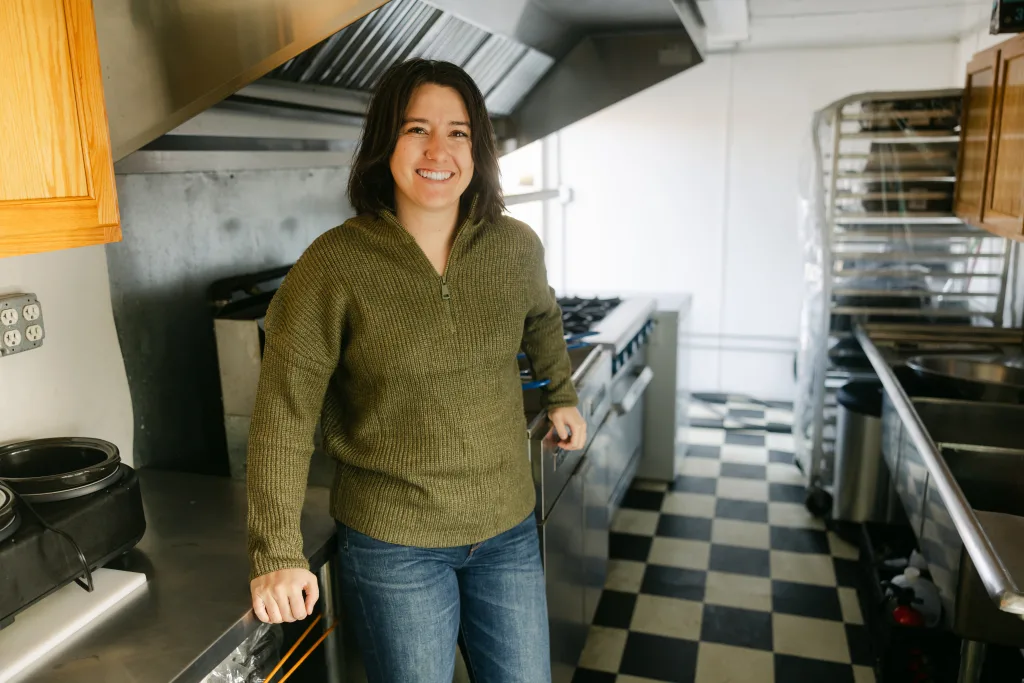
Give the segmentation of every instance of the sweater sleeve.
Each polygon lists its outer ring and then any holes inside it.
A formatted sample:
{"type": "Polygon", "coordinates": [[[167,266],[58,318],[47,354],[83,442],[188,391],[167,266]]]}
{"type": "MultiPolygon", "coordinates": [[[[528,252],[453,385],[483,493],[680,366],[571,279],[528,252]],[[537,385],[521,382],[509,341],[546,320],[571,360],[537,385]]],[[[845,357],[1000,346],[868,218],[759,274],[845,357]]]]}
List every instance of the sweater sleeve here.
{"type": "Polygon", "coordinates": [[[320,237],[292,268],[271,302],[265,320],[266,339],[247,451],[248,545],[251,578],[284,568],[309,568],[303,550],[300,522],[310,461],[314,447],[314,433],[320,417],[325,393],[340,356],[346,299],[344,286],[337,275],[340,269],[332,266],[326,237],[320,237]]]}
{"type": "Polygon", "coordinates": [[[545,388],[544,405],[548,408],[576,406],[578,402],[577,393],[571,379],[571,364],[564,338],[561,309],[557,302],[554,291],[549,285],[546,272],[544,249],[539,237],[530,230],[534,246],[529,263],[529,282],[528,287],[529,307],[524,327],[522,348],[532,363],[535,377],[550,379],[550,384],[545,388]]]}

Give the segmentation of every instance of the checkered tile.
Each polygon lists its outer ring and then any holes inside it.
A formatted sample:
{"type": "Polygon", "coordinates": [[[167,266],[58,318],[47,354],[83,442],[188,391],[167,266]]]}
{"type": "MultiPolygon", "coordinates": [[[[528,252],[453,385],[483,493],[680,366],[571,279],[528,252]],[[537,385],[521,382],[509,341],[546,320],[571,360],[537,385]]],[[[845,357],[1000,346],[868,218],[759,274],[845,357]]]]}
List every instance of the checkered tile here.
{"type": "Polygon", "coordinates": [[[763,403],[726,396],[701,396],[709,402],[695,401],[686,438],[689,448],[673,484],[638,480],[628,493],[612,526],[610,575],[573,683],[803,683],[807,681],[873,683],[873,661],[857,598],[857,549],[838,537],[804,508],[805,481],[793,463],[792,438],[783,431],[792,419],[792,405],[763,403]]]}

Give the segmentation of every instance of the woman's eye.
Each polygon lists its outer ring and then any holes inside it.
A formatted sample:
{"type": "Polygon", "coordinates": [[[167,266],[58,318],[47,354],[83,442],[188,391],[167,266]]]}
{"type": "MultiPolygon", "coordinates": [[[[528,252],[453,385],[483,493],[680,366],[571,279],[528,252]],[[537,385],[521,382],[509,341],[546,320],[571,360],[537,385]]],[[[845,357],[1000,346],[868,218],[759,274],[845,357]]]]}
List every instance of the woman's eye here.
{"type": "Polygon", "coordinates": [[[408,133],[421,134],[425,133],[426,132],[424,128],[420,127],[413,127],[407,130],[408,133]]]}
{"type": "Polygon", "coordinates": [[[457,130],[452,133],[454,136],[459,137],[465,138],[469,137],[467,133],[465,131],[457,130]]]}

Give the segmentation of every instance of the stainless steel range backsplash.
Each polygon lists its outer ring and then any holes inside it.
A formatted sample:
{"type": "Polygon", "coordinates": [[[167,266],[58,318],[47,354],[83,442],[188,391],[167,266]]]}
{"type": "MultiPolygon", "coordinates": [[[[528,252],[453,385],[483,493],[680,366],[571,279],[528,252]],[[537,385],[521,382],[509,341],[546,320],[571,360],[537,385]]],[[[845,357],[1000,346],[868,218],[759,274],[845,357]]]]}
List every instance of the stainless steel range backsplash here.
{"type": "Polygon", "coordinates": [[[114,315],[134,406],[136,465],[225,475],[228,470],[212,315],[206,300],[206,287],[219,278],[294,262],[313,239],[353,215],[343,193],[348,179],[348,168],[210,173],[123,175],[117,177],[125,240],[106,247],[114,315]]]}

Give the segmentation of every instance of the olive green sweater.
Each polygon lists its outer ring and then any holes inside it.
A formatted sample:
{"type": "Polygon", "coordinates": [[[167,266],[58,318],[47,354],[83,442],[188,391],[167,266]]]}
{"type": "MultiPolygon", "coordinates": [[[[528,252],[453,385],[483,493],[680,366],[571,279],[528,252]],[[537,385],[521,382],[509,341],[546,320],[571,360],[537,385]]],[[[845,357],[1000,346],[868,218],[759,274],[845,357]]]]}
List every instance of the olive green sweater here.
{"type": "Polygon", "coordinates": [[[545,398],[548,407],[577,405],[559,307],[547,282],[542,244],[529,226],[505,216],[495,223],[467,220],[458,229],[445,275],[440,277],[414,239],[391,214],[357,217],[319,237],[295,264],[272,301],[265,320],[266,342],[248,446],[248,543],[252,577],[283,568],[306,567],[299,524],[317,421],[321,422],[324,451],[338,462],[330,506],[334,517],[357,531],[387,542],[424,547],[448,547],[479,542],[510,529],[527,517],[535,503],[517,358],[521,348],[531,360],[537,377],[551,379],[545,398]]]}

